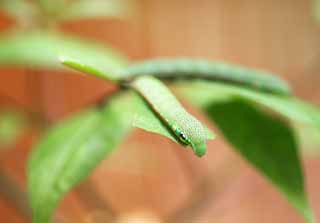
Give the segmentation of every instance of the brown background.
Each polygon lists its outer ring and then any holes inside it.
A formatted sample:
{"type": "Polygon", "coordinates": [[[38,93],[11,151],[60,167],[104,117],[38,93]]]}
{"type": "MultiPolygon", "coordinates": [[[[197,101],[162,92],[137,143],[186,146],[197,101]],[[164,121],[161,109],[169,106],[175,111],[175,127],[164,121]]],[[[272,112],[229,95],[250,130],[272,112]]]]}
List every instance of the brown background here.
{"type": "MultiPolygon", "coordinates": [[[[304,222],[301,218],[280,194],[253,169],[236,154],[230,148],[221,138],[210,143],[208,156],[200,160],[164,138],[136,129],[121,147],[99,166],[89,179],[74,190],[65,198],[57,212],[57,218],[64,222],[107,222],[108,215],[125,216],[135,214],[146,218],[146,222],[156,222],[155,218],[161,218],[163,222],[210,223],[245,222],[304,222]]],[[[134,60],[163,56],[188,56],[224,60],[254,67],[264,68],[279,74],[293,85],[296,95],[320,105],[319,73],[320,69],[320,25],[311,17],[311,1],[297,0],[139,0],[137,6],[137,16],[129,22],[114,20],[95,20],[64,24],[60,29],[85,37],[97,40],[120,49],[134,60]]],[[[116,89],[112,84],[107,84],[93,78],[58,72],[46,71],[35,71],[13,68],[2,68],[0,72],[0,104],[19,104],[30,110],[42,113],[50,120],[55,121],[82,108],[116,89]]],[[[16,147],[3,153],[1,159],[1,168],[24,188],[26,179],[25,172],[25,161],[31,145],[36,141],[38,133],[31,128],[16,147]]],[[[320,219],[319,173],[320,163],[319,157],[305,157],[306,174],[313,207],[320,219]]],[[[0,199],[0,222],[28,222],[28,217],[12,202],[4,197],[0,199]]],[[[0,29],[4,30],[13,24],[3,13],[0,17],[0,29]]],[[[201,119],[206,120],[198,111],[194,111],[201,119]]]]}

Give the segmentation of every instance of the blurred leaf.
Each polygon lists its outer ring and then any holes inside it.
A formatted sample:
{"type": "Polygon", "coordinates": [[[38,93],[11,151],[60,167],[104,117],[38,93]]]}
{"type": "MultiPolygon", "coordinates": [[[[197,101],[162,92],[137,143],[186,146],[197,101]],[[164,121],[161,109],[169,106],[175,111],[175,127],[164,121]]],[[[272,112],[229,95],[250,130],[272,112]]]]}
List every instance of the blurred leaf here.
{"type": "Polygon", "coordinates": [[[114,17],[121,18],[126,17],[132,13],[133,0],[78,0],[72,2],[68,4],[60,18],[60,19],[65,20],[69,20],[93,18],[114,17]]]}
{"type": "Polygon", "coordinates": [[[304,216],[309,222],[313,222],[313,215],[308,202],[305,192],[303,175],[297,150],[297,146],[294,134],[290,126],[282,120],[255,108],[252,104],[247,101],[234,99],[230,101],[210,104],[205,108],[208,115],[217,125],[227,140],[251,163],[268,178],[286,195],[288,199],[304,216]]]}
{"type": "Polygon", "coordinates": [[[175,88],[177,92],[185,97],[196,106],[205,107],[210,103],[229,100],[235,97],[241,97],[265,108],[280,114],[289,119],[295,122],[310,126],[314,126],[320,131],[320,110],[316,107],[293,97],[285,96],[279,96],[261,93],[247,89],[223,84],[210,83],[201,81],[190,83],[179,83],[175,88]]]}
{"type": "Polygon", "coordinates": [[[97,44],[81,40],[80,39],[55,33],[33,32],[31,33],[16,33],[7,35],[0,38],[0,65],[18,65],[35,68],[58,69],[62,68],[59,59],[60,55],[66,55],[77,58],[86,58],[95,65],[98,65],[104,68],[107,72],[105,77],[109,79],[116,79],[114,70],[121,68],[126,65],[126,60],[115,51],[97,44]]]}
{"type": "Polygon", "coordinates": [[[123,78],[122,74],[117,71],[126,66],[125,62],[121,62],[121,66],[116,67],[111,65],[113,64],[105,63],[99,56],[82,53],[84,54],[77,54],[76,52],[68,51],[64,50],[64,51],[59,53],[59,59],[62,64],[74,70],[75,70],[98,77],[106,79],[115,81],[119,81],[123,78]]]}
{"type": "Polygon", "coordinates": [[[37,2],[40,6],[40,7],[45,15],[48,16],[54,16],[58,14],[58,13],[62,13],[65,11],[63,10],[67,5],[67,1],[69,0],[37,0],[37,2]]]}
{"type": "Polygon", "coordinates": [[[312,7],[313,11],[313,14],[317,22],[320,22],[320,0],[313,0],[313,9],[312,7]]]}
{"type": "Polygon", "coordinates": [[[319,144],[320,146],[320,133],[319,129],[314,126],[299,124],[301,123],[293,123],[293,125],[296,130],[298,136],[299,136],[301,147],[303,154],[304,155],[310,157],[316,157],[320,155],[319,144]]]}
{"type": "Polygon", "coordinates": [[[18,138],[21,134],[25,126],[26,121],[24,116],[19,112],[11,110],[0,110],[0,148],[12,145],[18,138]]]}
{"type": "Polygon", "coordinates": [[[131,113],[131,98],[124,95],[120,95],[110,100],[102,112],[94,109],[83,112],[72,117],[53,128],[41,141],[36,147],[29,160],[28,171],[28,184],[29,192],[33,213],[34,223],[47,223],[61,198],[73,187],[86,178],[103,159],[122,141],[131,128],[131,123],[128,117],[131,113]]]}
{"type": "Polygon", "coordinates": [[[18,20],[18,22],[22,23],[31,22],[32,19],[34,19],[33,17],[38,13],[36,10],[35,6],[30,2],[25,0],[1,0],[0,3],[0,9],[1,9],[5,10],[8,14],[18,20]]]}

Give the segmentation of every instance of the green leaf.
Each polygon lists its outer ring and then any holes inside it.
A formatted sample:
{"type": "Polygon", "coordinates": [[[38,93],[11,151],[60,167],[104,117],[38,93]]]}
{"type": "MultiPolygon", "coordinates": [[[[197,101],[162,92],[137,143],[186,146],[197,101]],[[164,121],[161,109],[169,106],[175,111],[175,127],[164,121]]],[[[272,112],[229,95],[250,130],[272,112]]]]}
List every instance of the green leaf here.
{"type": "Polygon", "coordinates": [[[288,199],[304,216],[309,222],[313,222],[313,215],[307,200],[305,193],[302,173],[297,150],[297,147],[292,129],[285,121],[278,116],[269,114],[273,111],[292,120],[301,122],[310,125],[319,125],[319,112],[313,107],[290,97],[284,97],[267,94],[258,93],[247,89],[225,85],[210,83],[198,82],[190,85],[182,84],[177,86],[176,90],[183,95],[193,103],[203,108],[211,119],[215,122],[229,142],[250,162],[266,176],[286,195],[288,199]]]}
{"type": "Polygon", "coordinates": [[[188,83],[181,83],[175,86],[176,91],[188,99],[192,104],[203,107],[214,102],[224,101],[229,100],[235,97],[242,97],[258,105],[280,114],[289,119],[295,122],[306,125],[317,127],[320,131],[320,110],[316,107],[293,97],[287,96],[280,96],[262,93],[239,87],[222,84],[199,81],[198,82],[188,83]]]}
{"type": "MultiPolygon", "coordinates": [[[[61,63],[67,67],[78,71],[105,79],[109,80],[118,81],[122,79],[122,74],[118,73],[119,67],[116,67],[104,62],[101,58],[93,56],[89,54],[77,54],[76,52],[66,51],[61,52],[59,53],[59,57],[60,63],[61,63]]],[[[122,63],[120,67],[121,68],[125,67],[125,63],[122,63]]]]}
{"type": "Polygon", "coordinates": [[[320,153],[319,144],[320,146],[320,133],[319,129],[314,126],[303,125],[298,123],[293,123],[293,125],[297,132],[298,137],[299,136],[302,152],[304,156],[312,158],[317,157],[319,157],[320,153]]]}
{"type": "Polygon", "coordinates": [[[102,71],[97,69],[95,66],[87,65],[89,64],[84,64],[73,58],[69,58],[65,56],[60,56],[60,62],[67,67],[68,67],[75,70],[98,77],[105,78],[109,76],[104,72],[102,71]]]}
{"type": "Polygon", "coordinates": [[[141,95],[150,106],[155,113],[158,117],[175,136],[183,145],[190,146],[193,150],[196,155],[200,157],[206,153],[206,142],[208,138],[207,130],[202,123],[184,109],[180,102],[176,98],[166,86],[159,80],[151,76],[140,76],[129,85],[141,95]]]}
{"type": "Polygon", "coordinates": [[[55,33],[35,32],[29,32],[25,33],[21,32],[17,33],[8,34],[0,38],[0,65],[18,65],[35,68],[57,69],[61,69],[62,67],[59,60],[61,56],[65,55],[77,58],[86,58],[96,66],[104,67],[105,74],[105,78],[110,79],[116,79],[115,73],[114,71],[119,69],[126,65],[126,60],[115,51],[95,43],[90,43],[76,38],[55,33]]]}
{"type": "Polygon", "coordinates": [[[22,133],[22,132],[25,127],[26,121],[24,115],[21,113],[13,110],[9,110],[8,109],[4,110],[0,110],[0,148],[12,145],[22,133]]]}
{"type": "Polygon", "coordinates": [[[142,99],[139,95],[135,94],[134,96],[133,94],[133,99],[136,106],[136,110],[135,110],[132,122],[133,126],[144,130],[150,132],[158,134],[168,138],[173,141],[177,143],[179,143],[179,142],[172,132],[161,120],[152,110],[152,108],[148,105],[146,101],[142,99]]]}
{"type": "Polygon", "coordinates": [[[93,18],[114,17],[118,18],[122,18],[126,17],[132,13],[132,4],[133,4],[132,0],[77,0],[79,1],[74,1],[68,4],[63,13],[60,17],[61,20],[69,20],[93,18]]]}
{"type": "Polygon", "coordinates": [[[8,14],[18,20],[19,23],[33,22],[30,20],[34,19],[34,17],[37,13],[36,9],[34,5],[28,1],[24,0],[1,0],[0,3],[0,9],[4,9],[8,14]]]}
{"type": "Polygon", "coordinates": [[[56,1],[48,0],[37,0],[37,5],[38,3],[40,7],[42,11],[42,12],[46,18],[54,16],[56,16],[60,13],[64,13],[64,9],[67,5],[67,0],[54,0],[56,1]]]}
{"type": "MultiPolygon", "coordinates": [[[[180,144],[179,140],[176,138],[172,131],[159,117],[152,109],[148,103],[141,97],[136,93],[130,95],[132,102],[131,115],[132,116],[128,115],[128,119],[131,119],[131,122],[134,127],[142,129],[146,131],[161,135],[162,136],[166,137],[175,142],[180,144]]],[[[214,139],[215,135],[208,129],[206,129],[207,137],[207,139],[214,139]]]]}
{"type": "Polygon", "coordinates": [[[31,204],[33,211],[33,223],[48,223],[54,210],[63,196],[72,188],[88,176],[93,170],[124,138],[131,128],[131,124],[127,118],[131,110],[131,98],[120,95],[111,100],[102,111],[92,109],[81,113],[63,122],[51,130],[40,142],[34,150],[29,160],[28,171],[28,186],[31,204]]]}
{"type": "Polygon", "coordinates": [[[288,199],[304,216],[309,222],[313,222],[313,215],[308,202],[305,192],[303,175],[297,150],[297,144],[292,129],[287,123],[280,119],[259,110],[255,108],[252,104],[242,100],[235,100],[226,102],[214,103],[206,109],[208,115],[217,125],[227,140],[252,164],[282,191],[286,195],[288,199]]]}

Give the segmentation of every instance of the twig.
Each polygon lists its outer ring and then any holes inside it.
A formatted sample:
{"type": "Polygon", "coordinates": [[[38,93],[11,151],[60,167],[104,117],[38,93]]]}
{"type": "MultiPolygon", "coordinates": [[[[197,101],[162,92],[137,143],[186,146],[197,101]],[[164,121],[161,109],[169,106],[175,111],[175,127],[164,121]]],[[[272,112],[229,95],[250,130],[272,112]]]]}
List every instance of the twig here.
{"type": "Polygon", "coordinates": [[[0,168],[0,196],[12,204],[18,212],[29,220],[31,220],[32,213],[30,208],[28,204],[26,193],[20,188],[16,182],[7,175],[0,168]]]}

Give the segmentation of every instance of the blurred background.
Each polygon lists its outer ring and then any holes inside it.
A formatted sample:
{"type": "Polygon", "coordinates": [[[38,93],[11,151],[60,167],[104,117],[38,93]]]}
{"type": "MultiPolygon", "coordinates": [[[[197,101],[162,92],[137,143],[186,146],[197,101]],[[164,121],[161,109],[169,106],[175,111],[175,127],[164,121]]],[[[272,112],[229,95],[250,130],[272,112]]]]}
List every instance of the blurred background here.
{"type": "MultiPolygon", "coordinates": [[[[204,158],[200,159],[163,137],[136,129],[119,148],[95,170],[89,178],[66,196],[56,213],[55,222],[72,223],[132,222],[207,223],[252,223],[303,222],[303,220],[278,191],[253,168],[231,149],[221,136],[209,143],[209,152],[204,158]]],[[[125,19],[114,16],[106,18],[89,18],[65,22],[59,25],[58,29],[64,32],[112,46],[120,50],[132,60],[166,56],[187,56],[223,60],[247,66],[265,69],[280,75],[292,85],[296,95],[316,104],[320,105],[320,23],[317,19],[315,2],[308,0],[134,0],[130,1],[131,14],[125,19]]],[[[20,109],[38,117],[36,121],[25,128],[16,142],[2,147],[0,153],[0,222],[17,223],[30,222],[30,213],[26,204],[26,160],[33,144],[36,143],[42,132],[37,125],[43,119],[47,123],[53,123],[93,103],[116,90],[116,86],[91,77],[76,75],[72,72],[31,69],[12,66],[0,67],[0,107],[20,109]]],[[[307,180],[307,186],[317,218],[320,219],[320,156],[315,152],[307,152],[318,148],[303,148],[303,159],[307,180]]],[[[0,13],[0,33],[16,27],[16,22],[3,9],[0,13]]],[[[202,120],[207,120],[198,110],[191,110],[202,120]]],[[[307,144],[303,147],[313,147],[307,144]]]]}

